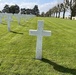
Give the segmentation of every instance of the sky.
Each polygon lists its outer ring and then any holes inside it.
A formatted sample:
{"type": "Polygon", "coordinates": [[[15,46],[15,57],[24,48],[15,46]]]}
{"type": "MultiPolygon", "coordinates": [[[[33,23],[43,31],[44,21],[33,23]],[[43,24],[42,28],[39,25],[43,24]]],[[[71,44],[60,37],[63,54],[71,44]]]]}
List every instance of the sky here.
{"type": "Polygon", "coordinates": [[[36,5],[38,5],[38,7],[40,11],[40,14],[42,12],[46,12],[47,11],[54,6],[59,2],[63,1],[61,0],[0,0],[0,10],[2,10],[5,5],[5,4],[12,5],[16,4],[20,6],[20,8],[31,8],[31,9],[36,5]]]}

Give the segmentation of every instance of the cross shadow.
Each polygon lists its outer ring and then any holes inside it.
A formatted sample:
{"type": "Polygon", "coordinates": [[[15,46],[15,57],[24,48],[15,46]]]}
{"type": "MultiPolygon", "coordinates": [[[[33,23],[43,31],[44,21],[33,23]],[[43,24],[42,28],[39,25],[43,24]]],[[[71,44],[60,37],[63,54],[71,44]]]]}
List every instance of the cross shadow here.
{"type": "Polygon", "coordinates": [[[9,31],[16,34],[22,34],[23,36],[23,33],[16,32],[14,31],[9,31]]]}
{"type": "Polygon", "coordinates": [[[49,64],[52,65],[55,70],[61,72],[65,73],[69,73],[73,75],[76,75],[76,69],[74,69],[68,68],[58,64],[47,59],[43,58],[41,61],[49,64]]]}
{"type": "Polygon", "coordinates": [[[20,23],[19,25],[24,27],[25,26],[27,25],[23,24],[20,23]]]}
{"type": "Polygon", "coordinates": [[[2,23],[0,24],[6,25],[8,24],[2,23]]]}

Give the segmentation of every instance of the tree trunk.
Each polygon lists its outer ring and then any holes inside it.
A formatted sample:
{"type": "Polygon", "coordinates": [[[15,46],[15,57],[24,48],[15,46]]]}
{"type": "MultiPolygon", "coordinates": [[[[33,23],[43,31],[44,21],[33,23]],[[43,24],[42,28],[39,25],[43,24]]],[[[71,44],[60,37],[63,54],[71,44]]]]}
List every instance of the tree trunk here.
{"type": "Polygon", "coordinates": [[[65,9],[64,7],[63,16],[63,20],[65,17],[65,9]]]}
{"type": "Polygon", "coordinates": [[[71,10],[71,14],[70,18],[72,21],[73,12],[72,8],[71,10]]]}
{"type": "Polygon", "coordinates": [[[58,17],[59,19],[60,17],[60,11],[58,17]]]}
{"type": "Polygon", "coordinates": [[[56,19],[57,17],[57,11],[56,13],[56,19]]]}

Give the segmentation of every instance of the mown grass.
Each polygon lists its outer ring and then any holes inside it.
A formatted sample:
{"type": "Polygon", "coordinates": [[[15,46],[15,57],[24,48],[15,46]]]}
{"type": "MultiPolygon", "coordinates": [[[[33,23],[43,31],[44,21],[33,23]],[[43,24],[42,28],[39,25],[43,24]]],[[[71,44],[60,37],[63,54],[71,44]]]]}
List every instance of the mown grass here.
{"type": "Polygon", "coordinates": [[[0,24],[0,75],[76,75],[76,59],[75,61],[76,53],[76,21],[67,20],[52,18],[43,18],[37,17],[30,19],[31,20],[25,22],[25,20],[21,20],[21,24],[19,26],[15,18],[13,22],[11,22],[11,32],[8,32],[7,27],[7,25],[5,21],[4,20],[2,24],[0,24]],[[52,32],[50,37],[43,37],[43,59],[41,60],[37,60],[35,59],[36,41],[36,37],[34,36],[30,36],[29,34],[29,30],[32,29],[37,29],[37,21],[40,20],[44,20],[44,29],[46,30],[50,30],[52,32]]]}

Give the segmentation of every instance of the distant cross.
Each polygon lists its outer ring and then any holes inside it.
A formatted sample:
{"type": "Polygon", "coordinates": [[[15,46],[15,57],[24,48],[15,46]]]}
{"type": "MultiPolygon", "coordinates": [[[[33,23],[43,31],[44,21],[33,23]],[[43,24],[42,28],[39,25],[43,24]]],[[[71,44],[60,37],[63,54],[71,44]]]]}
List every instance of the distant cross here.
{"type": "Polygon", "coordinates": [[[38,29],[36,30],[30,30],[29,33],[31,35],[37,36],[36,51],[36,59],[42,59],[42,37],[45,36],[50,36],[51,35],[51,31],[47,31],[43,30],[44,21],[38,21],[38,29]]]}
{"type": "Polygon", "coordinates": [[[19,26],[20,24],[20,20],[22,15],[20,14],[14,14],[14,16],[16,16],[19,26]]]}
{"type": "Polygon", "coordinates": [[[0,13],[0,25],[2,22],[3,13],[0,13]]]}
{"type": "Polygon", "coordinates": [[[12,14],[7,14],[6,13],[7,19],[8,31],[11,31],[10,27],[10,23],[12,19],[12,14]]]}

